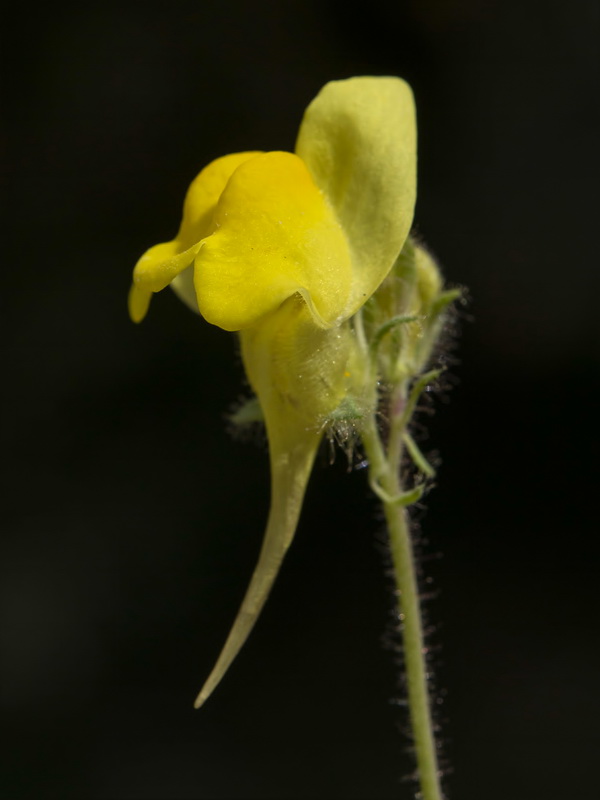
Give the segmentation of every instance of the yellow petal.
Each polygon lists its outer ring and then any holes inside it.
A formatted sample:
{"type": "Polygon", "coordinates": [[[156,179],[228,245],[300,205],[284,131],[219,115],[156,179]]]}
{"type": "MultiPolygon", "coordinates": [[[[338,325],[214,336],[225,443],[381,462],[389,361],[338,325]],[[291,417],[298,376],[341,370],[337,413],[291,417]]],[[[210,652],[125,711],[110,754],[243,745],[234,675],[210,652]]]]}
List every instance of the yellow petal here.
{"type": "Polygon", "coordinates": [[[319,324],[327,326],[337,321],[345,308],[351,291],[352,271],[346,238],[326,199],[316,186],[302,161],[292,153],[270,152],[246,161],[233,173],[218,203],[214,216],[214,233],[205,239],[195,260],[194,281],[200,311],[208,321],[227,330],[241,330],[275,309],[294,293],[301,292],[319,324]]]}
{"type": "Polygon", "coordinates": [[[248,637],[265,603],[295,532],[312,466],[322,434],[321,419],[338,406],[345,393],[346,367],[351,341],[347,328],[325,329],[316,327],[310,311],[301,298],[293,297],[261,322],[241,332],[242,354],[247,375],[260,401],[267,429],[271,469],[271,504],[268,522],[259,559],[240,609],[219,658],[196,701],[197,708],[207,699],[222,678],[248,637]]]}
{"type": "MultiPolygon", "coordinates": [[[[161,291],[191,265],[195,256],[199,249],[201,240],[212,231],[213,216],[217,202],[230,176],[240,164],[256,156],[256,151],[234,154],[217,159],[200,172],[189,187],[184,203],[183,216],[179,231],[174,240],[156,245],[145,252],[134,267],[133,284],[129,298],[129,310],[131,318],[136,322],[141,321],[147,312],[152,292],[161,291]]],[[[181,280],[178,284],[178,293],[185,294],[186,282],[181,280]]],[[[191,304],[187,295],[184,299],[191,304]]]]}
{"type": "Polygon", "coordinates": [[[190,185],[185,197],[182,222],[176,238],[181,244],[182,250],[187,249],[211,233],[213,229],[213,215],[217,202],[233,172],[243,163],[259,155],[260,151],[250,151],[224,156],[216,159],[203,169],[190,185]]]}
{"type": "Polygon", "coordinates": [[[146,315],[148,310],[152,294],[152,292],[148,290],[138,288],[135,284],[132,284],[128,297],[128,309],[130,318],[133,322],[138,323],[142,321],[146,315]]]}
{"type": "Polygon", "coordinates": [[[200,242],[195,243],[187,249],[183,249],[179,240],[175,240],[153,246],[143,254],[135,265],[133,277],[134,285],[140,289],[153,292],[158,292],[165,288],[178,275],[192,263],[196,254],[200,248],[200,242]]]}
{"type": "Polygon", "coordinates": [[[414,102],[411,88],[401,79],[389,77],[362,77],[327,83],[305,111],[295,150],[307,165],[317,185],[327,196],[349,240],[354,267],[353,290],[345,316],[350,316],[358,310],[386,277],[401,249],[411,227],[416,195],[416,128],[414,102]]]}

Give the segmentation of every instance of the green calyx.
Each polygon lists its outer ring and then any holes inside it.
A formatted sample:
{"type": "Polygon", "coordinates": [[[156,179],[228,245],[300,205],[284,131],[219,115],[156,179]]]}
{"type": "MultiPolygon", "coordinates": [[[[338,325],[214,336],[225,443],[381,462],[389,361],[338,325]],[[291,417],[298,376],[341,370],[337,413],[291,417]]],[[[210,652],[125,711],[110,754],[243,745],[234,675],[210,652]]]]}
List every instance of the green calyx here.
{"type": "Polygon", "coordinates": [[[427,365],[440,333],[445,309],[462,294],[459,290],[443,290],[442,278],[438,267],[432,256],[412,239],[408,239],[388,276],[363,309],[363,323],[365,335],[370,347],[370,356],[375,371],[385,382],[394,383],[418,375],[427,365]]]}

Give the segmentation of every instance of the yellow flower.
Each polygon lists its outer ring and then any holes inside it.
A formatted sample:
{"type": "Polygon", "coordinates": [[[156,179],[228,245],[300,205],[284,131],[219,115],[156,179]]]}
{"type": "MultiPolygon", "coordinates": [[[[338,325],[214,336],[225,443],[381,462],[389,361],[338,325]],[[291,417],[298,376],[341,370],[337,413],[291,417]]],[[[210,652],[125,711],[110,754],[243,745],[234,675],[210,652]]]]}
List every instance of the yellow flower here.
{"type": "Polygon", "coordinates": [[[244,601],[219,659],[196,702],[197,707],[209,696],[244,643],[265,602],[296,527],[308,478],[323,431],[323,420],[342,403],[352,379],[353,335],[348,320],[362,307],[388,275],[407,238],[412,221],[416,189],[416,138],[414,105],[410,87],[398,78],[363,77],[328,83],[306,109],[294,152],[248,152],[225,156],[208,165],[192,183],[185,199],[182,224],[174,240],[150,248],[136,264],[129,300],[130,315],[136,323],[145,317],[152,294],[169,285],[210,323],[240,334],[245,371],[262,407],[269,443],[271,470],[271,508],[261,554],[244,601]]]}

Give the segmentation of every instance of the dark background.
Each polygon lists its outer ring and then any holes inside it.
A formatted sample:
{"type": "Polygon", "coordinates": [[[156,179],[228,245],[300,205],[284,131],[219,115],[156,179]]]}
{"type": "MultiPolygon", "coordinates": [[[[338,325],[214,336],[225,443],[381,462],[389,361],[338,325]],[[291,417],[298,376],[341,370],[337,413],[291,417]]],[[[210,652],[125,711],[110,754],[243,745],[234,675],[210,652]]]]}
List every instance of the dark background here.
{"type": "Polygon", "coordinates": [[[218,155],[245,149],[292,149],[302,110],[326,81],[358,74],[398,74],[413,84],[419,115],[420,176],[416,228],[442,260],[449,283],[469,286],[472,300],[462,315],[453,390],[438,398],[427,445],[443,457],[438,486],[418,515],[426,539],[424,567],[436,596],[426,603],[436,657],[444,748],[453,770],[446,783],[453,800],[561,800],[592,795],[597,784],[595,736],[598,724],[597,537],[593,448],[598,397],[597,106],[599,15],[597,2],[495,2],[428,0],[409,2],[197,2],[15,5],[4,26],[4,185],[2,295],[5,460],[2,548],[1,688],[8,743],[3,749],[2,794],[8,798],[148,798],[412,798],[404,709],[390,702],[397,694],[393,654],[382,646],[393,600],[385,569],[382,522],[361,471],[349,472],[342,454],[330,469],[325,451],[313,475],[299,532],[261,621],[224,682],[200,713],[190,707],[219,650],[254,565],[269,499],[266,447],[230,439],[223,416],[245,390],[235,339],[187,312],[170,291],[156,298],[143,326],[129,323],[125,304],[132,266],[146,247],[174,236],[184,191],[199,169],[218,155]]]}

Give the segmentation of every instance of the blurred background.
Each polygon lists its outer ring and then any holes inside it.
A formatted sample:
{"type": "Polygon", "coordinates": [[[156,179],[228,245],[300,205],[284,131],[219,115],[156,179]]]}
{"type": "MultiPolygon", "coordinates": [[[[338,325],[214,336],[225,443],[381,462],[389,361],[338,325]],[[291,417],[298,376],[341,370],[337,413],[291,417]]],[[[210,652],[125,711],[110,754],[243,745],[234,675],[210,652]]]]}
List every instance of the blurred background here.
{"type": "Polygon", "coordinates": [[[597,2],[430,0],[352,4],[333,1],[85,3],[13,4],[3,28],[3,373],[3,483],[1,557],[1,691],[7,742],[3,748],[2,795],[8,798],[96,798],[100,800],[184,798],[412,798],[410,757],[393,653],[385,647],[393,600],[387,577],[383,522],[362,473],[325,448],[313,475],[297,538],[258,626],[225,680],[200,713],[191,704],[219,651],[254,566],[268,505],[268,469],[265,444],[230,438],[224,416],[247,391],[235,339],[189,313],[169,291],[156,298],[143,326],[130,324],[125,304],[132,266],[147,246],[174,236],[188,182],[218,155],[249,149],[292,149],[303,109],[327,80],[362,74],[399,74],[414,86],[419,118],[419,193],[415,228],[438,256],[450,284],[469,286],[471,302],[460,311],[450,390],[437,397],[425,447],[443,458],[437,487],[418,514],[430,598],[427,603],[451,800],[554,800],[590,796],[597,784],[594,739],[598,725],[597,548],[594,468],[598,374],[598,262],[595,244],[597,185],[599,11],[597,2]]]}

